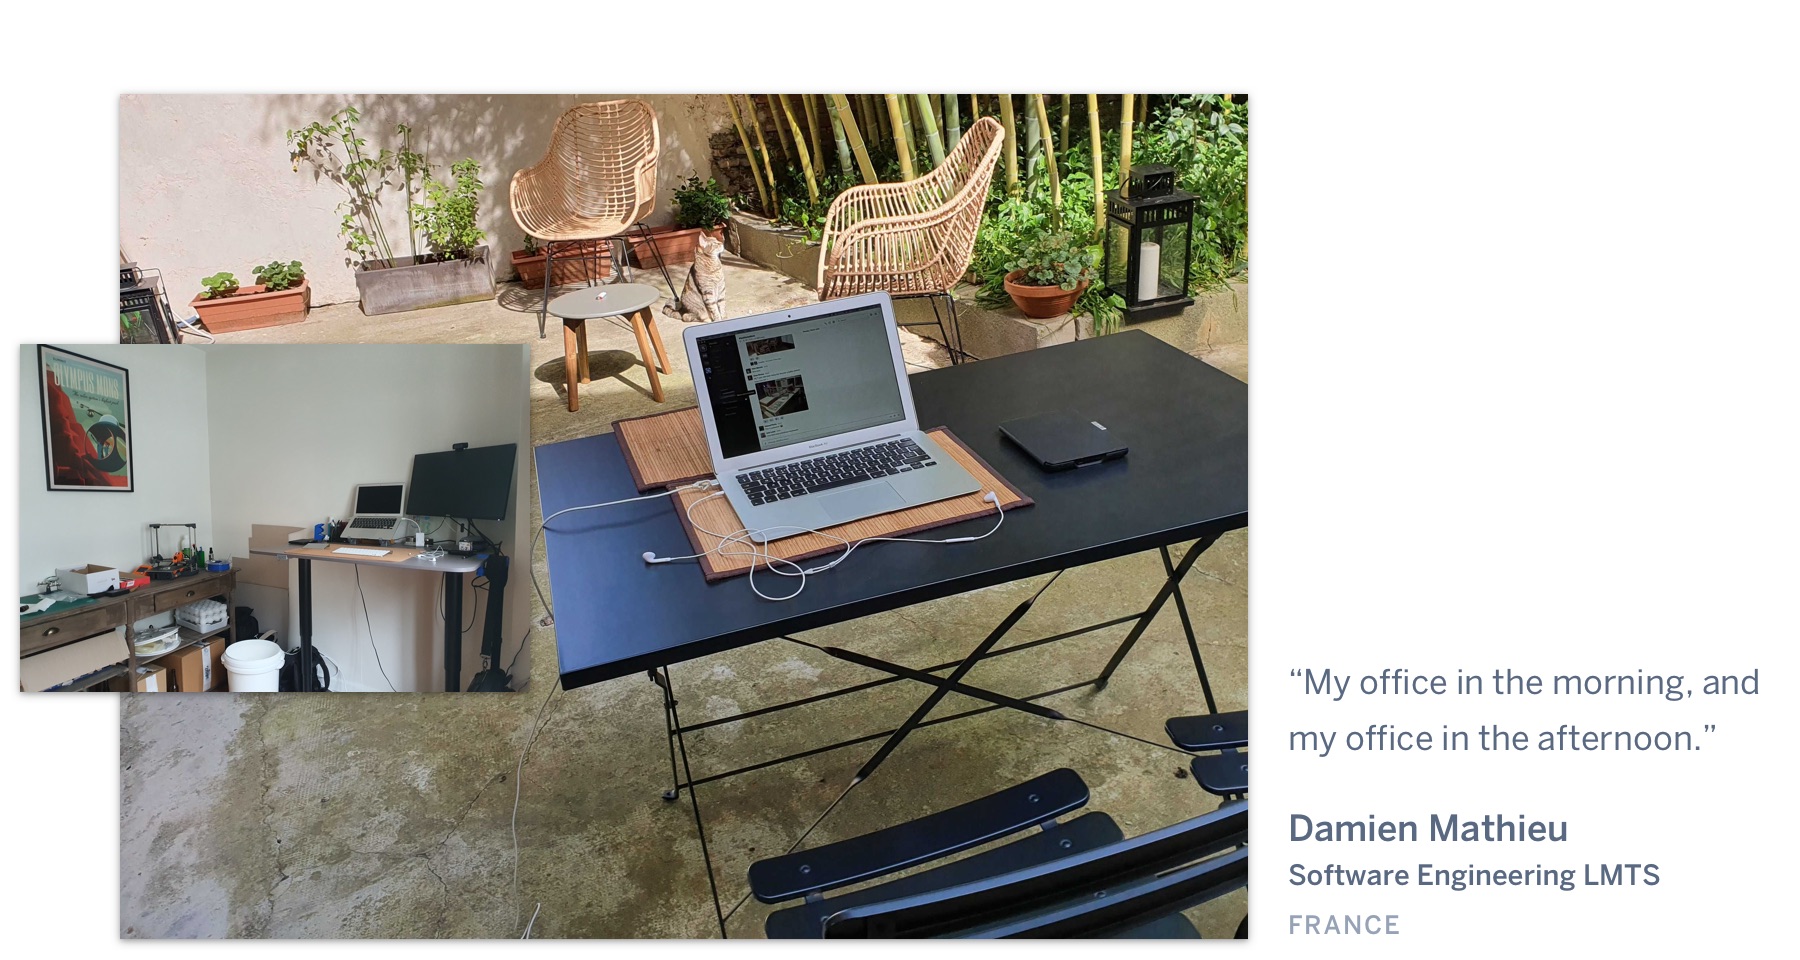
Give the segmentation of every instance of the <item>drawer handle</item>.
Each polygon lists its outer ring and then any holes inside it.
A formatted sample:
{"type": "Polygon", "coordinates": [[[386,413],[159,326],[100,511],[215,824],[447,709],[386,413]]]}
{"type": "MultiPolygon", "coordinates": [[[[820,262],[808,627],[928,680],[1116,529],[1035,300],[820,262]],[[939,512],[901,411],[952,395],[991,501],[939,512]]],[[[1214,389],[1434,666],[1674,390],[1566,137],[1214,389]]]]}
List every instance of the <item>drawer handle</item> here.
{"type": "Polygon", "coordinates": [[[61,628],[53,626],[44,631],[44,636],[49,637],[61,632],[61,628]]]}
{"type": "Polygon", "coordinates": [[[192,597],[196,595],[196,590],[191,589],[186,592],[185,597],[192,597]]]}

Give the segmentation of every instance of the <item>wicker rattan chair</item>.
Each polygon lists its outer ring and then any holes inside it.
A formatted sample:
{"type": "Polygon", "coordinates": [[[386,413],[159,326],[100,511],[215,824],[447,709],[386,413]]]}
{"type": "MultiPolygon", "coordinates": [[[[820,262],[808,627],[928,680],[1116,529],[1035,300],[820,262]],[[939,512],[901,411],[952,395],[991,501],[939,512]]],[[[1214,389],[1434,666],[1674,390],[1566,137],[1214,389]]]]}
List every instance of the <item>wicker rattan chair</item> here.
{"type": "MultiPolygon", "coordinates": [[[[558,244],[573,246],[597,261],[601,242],[618,241],[614,262],[627,280],[623,234],[636,227],[649,239],[649,230],[642,222],[654,208],[660,140],[659,122],[653,110],[642,101],[616,100],[577,105],[564,113],[557,122],[546,155],[534,165],[513,174],[510,196],[514,219],[525,233],[543,242],[546,253],[544,298],[540,310],[540,338],[545,337],[545,323],[558,244]]],[[[660,253],[653,242],[647,245],[658,257],[665,279],[674,290],[666,266],[660,263],[660,253]]]]}
{"type": "Polygon", "coordinates": [[[943,337],[954,362],[968,355],[963,354],[953,289],[968,269],[993,172],[1004,145],[1003,130],[998,120],[986,116],[974,124],[940,165],[925,176],[905,183],[863,185],[846,190],[832,204],[826,217],[818,281],[821,301],[884,289],[896,298],[929,297],[940,333],[945,333],[936,298],[945,298],[956,338],[943,337]]]}

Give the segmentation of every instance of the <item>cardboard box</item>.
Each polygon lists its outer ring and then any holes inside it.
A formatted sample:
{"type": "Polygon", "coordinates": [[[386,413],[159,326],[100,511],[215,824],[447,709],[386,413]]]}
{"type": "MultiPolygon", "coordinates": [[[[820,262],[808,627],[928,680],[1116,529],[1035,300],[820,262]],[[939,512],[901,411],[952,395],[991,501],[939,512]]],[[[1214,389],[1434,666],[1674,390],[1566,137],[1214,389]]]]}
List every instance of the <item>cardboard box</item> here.
{"type": "Polygon", "coordinates": [[[226,673],[222,660],[226,638],[216,637],[205,643],[185,648],[159,661],[169,667],[174,689],[179,692],[225,691],[227,683],[226,673]]]}
{"type": "Polygon", "coordinates": [[[115,678],[109,682],[107,689],[119,692],[170,692],[170,675],[168,670],[160,664],[156,664],[138,668],[137,674],[128,674],[115,678]]]}
{"type": "Polygon", "coordinates": [[[90,564],[81,567],[68,569],[57,569],[57,575],[61,589],[79,594],[90,595],[101,593],[118,588],[120,583],[120,572],[113,568],[90,564]]]}

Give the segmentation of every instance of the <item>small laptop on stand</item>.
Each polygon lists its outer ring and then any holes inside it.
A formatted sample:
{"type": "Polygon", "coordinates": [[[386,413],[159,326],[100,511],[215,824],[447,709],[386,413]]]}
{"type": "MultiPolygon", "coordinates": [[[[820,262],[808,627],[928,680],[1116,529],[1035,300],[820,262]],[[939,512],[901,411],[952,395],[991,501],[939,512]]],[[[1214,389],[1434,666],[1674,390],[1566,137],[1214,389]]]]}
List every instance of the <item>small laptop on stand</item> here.
{"type": "Polygon", "coordinates": [[[683,337],[713,464],[723,492],[754,541],[764,542],[978,491],[980,482],[919,429],[889,295],[872,293],[778,312],[686,327],[683,337]]]}
{"type": "Polygon", "coordinates": [[[342,531],[342,538],[353,540],[388,541],[398,536],[398,526],[403,517],[405,483],[375,483],[356,485],[353,501],[354,514],[342,531]]]}

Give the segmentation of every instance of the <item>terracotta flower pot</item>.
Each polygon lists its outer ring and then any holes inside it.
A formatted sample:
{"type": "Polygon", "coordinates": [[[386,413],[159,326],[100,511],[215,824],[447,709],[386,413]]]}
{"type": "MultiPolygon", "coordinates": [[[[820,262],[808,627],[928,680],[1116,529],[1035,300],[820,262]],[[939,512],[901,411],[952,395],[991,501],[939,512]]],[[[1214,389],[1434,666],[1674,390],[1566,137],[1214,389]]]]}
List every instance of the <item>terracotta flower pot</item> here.
{"type": "Polygon", "coordinates": [[[310,307],[310,285],[303,278],[298,285],[279,291],[267,291],[263,285],[241,286],[235,295],[218,298],[195,297],[190,304],[207,330],[213,333],[226,333],[292,323],[304,320],[310,307]]]}
{"type": "MultiPolygon", "coordinates": [[[[613,248],[611,243],[601,242],[598,258],[594,257],[591,244],[579,241],[563,241],[552,244],[556,257],[553,285],[573,285],[592,281],[605,283],[611,276],[613,248]]],[[[541,245],[536,252],[529,253],[523,250],[512,251],[511,259],[523,286],[541,288],[544,278],[545,248],[541,245]]]]}
{"type": "Polygon", "coordinates": [[[711,228],[676,228],[672,226],[652,227],[648,239],[635,231],[628,235],[631,251],[631,264],[636,267],[656,267],[659,263],[656,255],[660,254],[662,263],[669,266],[692,263],[697,250],[699,234],[703,233],[722,242],[724,238],[724,224],[711,228]]]}
{"type": "Polygon", "coordinates": [[[1004,288],[1020,311],[1032,319],[1051,319],[1069,313],[1075,303],[1090,285],[1084,281],[1072,290],[1064,290],[1058,285],[1038,286],[1016,282],[1025,275],[1022,269],[1007,274],[1003,280],[1004,288]]]}

